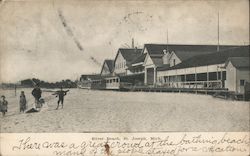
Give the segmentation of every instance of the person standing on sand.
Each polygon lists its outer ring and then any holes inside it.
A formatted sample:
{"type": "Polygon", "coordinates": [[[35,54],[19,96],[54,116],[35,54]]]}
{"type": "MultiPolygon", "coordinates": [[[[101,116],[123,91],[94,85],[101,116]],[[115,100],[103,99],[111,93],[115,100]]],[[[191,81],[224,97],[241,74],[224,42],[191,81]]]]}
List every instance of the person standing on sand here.
{"type": "Polygon", "coordinates": [[[5,96],[4,95],[0,97],[3,99],[0,101],[1,111],[3,116],[5,116],[6,111],[7,113],[8,105],[8,101],[5,100],[5,96]]]}
{"type": "Polygon", "coordinates": [[[58,109],[60,101],[62,105],[62,109],[63,107],[64,97],[67,93],[67,91],[63,91],[62,87],[61,86],[61,90],[56,92],[56,97],[59,97],[57,104],[58,103],[56,110],[57,109],[58,109]]]}
{"type": "Polygon", "coordinates": [[[20,99],[19,103],[20,107],[20,112],[24,112],[26,110],[27,106],[26,104],[27,104],[26,98],[24,92],[25,91],[21,91],[20,99]]]}
{"type": "Polygon", "coordinates": [[[42,92],[38,84],[36,84],[34,89],[32,91],[32,95],[34,96],[36,105],[38,105],[39,101],[39,100],[41,97],[42,92]]]}

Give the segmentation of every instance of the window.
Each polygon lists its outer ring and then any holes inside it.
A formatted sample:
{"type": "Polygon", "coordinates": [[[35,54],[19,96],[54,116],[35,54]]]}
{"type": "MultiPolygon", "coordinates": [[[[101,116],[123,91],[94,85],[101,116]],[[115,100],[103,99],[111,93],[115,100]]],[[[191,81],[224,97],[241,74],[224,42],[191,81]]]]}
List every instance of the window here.
{"type": "Polygon", "coordinates": [[[173,58],[173,66],[175,66],[176,62],[175,58],[174,60],[173,58]]]}
{"type": "Polygon", "coordinates": [[[245,84],[245,80],[240,80],[240,86],[244,86],[245,84]]]}

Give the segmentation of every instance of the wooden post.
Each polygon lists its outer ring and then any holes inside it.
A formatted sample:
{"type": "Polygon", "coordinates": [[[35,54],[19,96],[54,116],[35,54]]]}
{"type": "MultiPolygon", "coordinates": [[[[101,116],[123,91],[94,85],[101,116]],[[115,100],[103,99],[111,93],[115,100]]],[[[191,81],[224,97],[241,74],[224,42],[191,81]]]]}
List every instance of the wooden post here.
{"type": "Polygon", "coordinates": [[[216,76],[217,82],[219,80],[218,67],[217,65],[217,69],[216,76]]]}
{"type": "Polygon", "coordinates": [[[195,88],[197,88],[197,79],[196,66],[195,69],[195,88]]]}
{"type": "Polygon", "coordinates": [[[175,71],[175,76],[176,88],[180,87],[178,86],[178,82],[177,69],[175,71]]]}
{"type": "Polygon", "coordinates": [[[184,76],[184,83],[183,88],[185,88],[186,82],[186,73],[184,76]]]}
{"type": "Polygon", "coordinates": [[[156,71],[156,67],[154,67],[154,83],[153,81],[154,85],[155,87],[156,85],[157,77],[156,73],[157,75],[156,71]]]}
{"type": "Polygon", "coordinates": [[[220,73],[221,75],[220,79],[221,77],[221,88],[223,88],[223,75],[222,68],[220,73]]]}
{"type": "Polygon", "coordinates": [[[209,76],[208,65],[207,68],[207,88],[209,88],[209,76]]]}

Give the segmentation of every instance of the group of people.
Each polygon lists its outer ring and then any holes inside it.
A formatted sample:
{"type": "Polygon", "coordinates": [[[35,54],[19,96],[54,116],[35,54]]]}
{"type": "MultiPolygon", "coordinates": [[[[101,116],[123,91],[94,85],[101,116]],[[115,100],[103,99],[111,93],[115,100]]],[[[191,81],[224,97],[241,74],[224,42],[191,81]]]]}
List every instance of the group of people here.
{"type": "MultiPolygon", "coordinates": [[[[44,99],[41,98],[42,92],[42,91],[37,83],[31,93],[35,99],[35,108],[41,108],[44,102],[45,102],[44,99]]],[[[64,97],[67,93],[70,90],[64,91],[62,87],[61,86],[61,90],[57,91],[53,94],[51,95],[56,95],[57,98],[58,96],[57,107],[56,109],[58,109],[61,102],[62,108],[63,108],[64,97]]],[[[19,102],[20,113],[22,112],[24,113],[27,109],[27,102],[26,97],[24,91],[21,91],[19,102]]],[[[2,116],[6,116],[5,115],[8,110],[8,101],[7,101],[5,96],[3,95],[1,96],[0,105],[0,112],[2,112],[2,116]]]]}

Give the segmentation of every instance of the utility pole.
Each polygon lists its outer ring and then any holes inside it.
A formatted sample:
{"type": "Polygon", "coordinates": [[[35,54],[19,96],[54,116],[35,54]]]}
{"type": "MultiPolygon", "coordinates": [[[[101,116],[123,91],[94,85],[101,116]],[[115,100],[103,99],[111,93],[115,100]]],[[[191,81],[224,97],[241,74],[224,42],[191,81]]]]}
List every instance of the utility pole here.
{"type": "Polygon", "coordinates": [[[168,27],[167,30],[167,53],[169,51],[168,44],[169,44],[168,33],[168,27]]]}
{"type": "Polygon", "coordinates": [[[219,30],[220,32],[219,28],[220,30],[219,23],[219,12],[218,10],[218,15],[217,20],[218,24],[217,22],[217,38],[218,36],[217,41],[218,41],[217,44],[217,51],[218,53],[220,49],[219,45],[220,47],[220,41],[219,43],[220,37],[219,39],[220,35],[219,30]]]}

